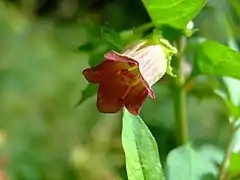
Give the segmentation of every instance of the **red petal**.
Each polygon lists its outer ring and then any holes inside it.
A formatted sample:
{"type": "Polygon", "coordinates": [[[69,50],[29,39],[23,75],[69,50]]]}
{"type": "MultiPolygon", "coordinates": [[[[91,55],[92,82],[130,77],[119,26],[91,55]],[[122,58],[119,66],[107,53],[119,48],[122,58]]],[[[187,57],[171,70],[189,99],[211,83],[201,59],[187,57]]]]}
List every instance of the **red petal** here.
{"type": "Polygon", "coordinates": [[[129,63],[135,63],[133,64],[138,65],[138,62],[126,56],[120,54],[114,51],[112,51],[108,52],[108,53],[104,55],[105,59],[115,61],[119,61],[129,63]]]}
{"type": "Polygon", "coordinates": [[[100,112],[107,113],[114,113],[119,111],[123,106],[124,105],[122,99],[121,99],[128,90],[129,88],[129,86],[121,80],[121,76],[119,76],[115,75],[115,76],[110,77],[100,84],[98,92],[97,106],[100,112]]]}
{"type": "Polygon", "coordinates": [[[147,90],[149,95],[151,98],[155,98],[155,94],[153,90],[149,85],[144,79],[145,78],[141,77],[141,80],[143,84],[147,90]]]}
{"type": "Polygon", "coordinates": [[[128,110],[130,112],[135,115],[138,115],[142,106],[144,101],[145,101],[147,96],[148,96],[148,92],[146,88],[141,84],[140,83],[132,87],[130,91],[124,99],[123,101],[124,101],[125,106],[128,110]]]}
{"type": "MultiPolygon", "coordinates": [[[[131,64],[139,65],[139,63],[135,60],[131,58],[124,55],[122,55],[114,51],[111,51],[109,52],[103,56],[108,60],[116,61],[127,62],[131,64]]],[[[153,98],[155,97],[154,92],[149,85],[141,75],[142,79],[142,82],[145,87],[147,90],[150,97],[153,98]]],[[[139,72],[141,71],[138,68],[139,72]]]]}
{"type": "Polygon", "coordinates": [[[92,83],[99,83],[103,80],[104,80],[113,74],[116,74],[119,69],[121,68],[120,63],[106,60],[97,66],[90,68],[85,69],[83,72],[83,74],[88,81],[92,83]]]}
{"type": "Polygon", "coordinates": [[[88,68],[84,70],[83,69],[83,74],[87,80],[88,82],[93,83],[98,83],[99,81],[99,76],[100,72],[92,69],[93,68],[88,68]]]}

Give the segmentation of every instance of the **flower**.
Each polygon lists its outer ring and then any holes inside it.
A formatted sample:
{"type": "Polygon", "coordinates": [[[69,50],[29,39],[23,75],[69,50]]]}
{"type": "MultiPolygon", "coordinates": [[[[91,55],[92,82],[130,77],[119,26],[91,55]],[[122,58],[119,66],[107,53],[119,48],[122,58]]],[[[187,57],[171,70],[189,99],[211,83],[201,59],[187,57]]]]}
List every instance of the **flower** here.
{"type": "Polygon", "coordinates": [[[97,100],[97,106],[99,111],[105,113],[114,113],[120,111],[125,106],[128,111],[134,115],[138,115],[142,106],[148,95],[153,99],[155,96],[151,86],[163,77],[167,70],[172,76],[169,64],[171,56],[177,51],[166,40],[160,39],[157,44],[154,40],[142,40],[126,48],[121,54],[114,51],[110,51],[104,55],[105,60],[96,67],[88,68],[83,71],[83,74],[87,80],[91,83],[99,84],[97,100]]]}

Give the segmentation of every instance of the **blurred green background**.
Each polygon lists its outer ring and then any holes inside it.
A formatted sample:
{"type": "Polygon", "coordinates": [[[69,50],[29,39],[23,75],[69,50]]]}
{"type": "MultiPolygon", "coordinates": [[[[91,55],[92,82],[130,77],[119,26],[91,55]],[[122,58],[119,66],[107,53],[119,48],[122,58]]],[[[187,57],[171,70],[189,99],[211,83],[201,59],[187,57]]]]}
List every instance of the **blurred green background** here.
{"type": "MultiPolygon", "coordinates": [[[[84,68],[89,67],[89,61],[102,60],[103,53],[110,49],[101,36],[101,27],[107,25],[118,32],[136,27],[150,21],[149,17],[140,0],[45,0],[1,0],[0,5],[0,165],[9,180],[114,180],[119,178],[126,179],[123,150],[121,144],[121,114],[115,114],[108,115],[98,113],[96,106],[96,96],[91,97],[78,107],[74,107],[82,95],[83,90],[87,87],[87,82],[81,73],[84,68]],[[79,46],[91,42],[94,50],[85,51],[78,50],[79,46]]],[[[202,84],[201,78],[198,82],[198,88],[188,94],[187,107],[190,137],[193,144],[200,145],[212,144],[221,150],[225,145],[229,133],[226,108],[221,101],[211,94],[214,84],[210,82],[202,84]]],[[[230,36],[239,42],[240,34],[240,4],[238,0],[210,0],[207,5],[194,20],[195,25],[199,30],[195,36],[206,37],[226,44],[230,36]]],[[[148,99],[143,108],[141,115],[156,139],[163,163],[168,152],[177,146],[175,135],[175,125],[171,91],[161,81],[153,87],[156,92],[156,99],[148,99]]],[[[190,54],[188,61],[192,61],[190,54]]]]}

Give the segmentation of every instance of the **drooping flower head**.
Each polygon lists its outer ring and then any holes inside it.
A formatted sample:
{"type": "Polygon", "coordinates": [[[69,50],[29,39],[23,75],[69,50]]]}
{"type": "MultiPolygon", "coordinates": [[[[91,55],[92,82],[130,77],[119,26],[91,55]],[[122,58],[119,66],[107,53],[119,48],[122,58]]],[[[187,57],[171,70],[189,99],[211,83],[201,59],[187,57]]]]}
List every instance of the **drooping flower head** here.
{"type": "Polygon", "coordinates": [[[175,48],[171,46],[167,40],[154,36],[154,38],[142,40],[128,46],[120,53],[113,51],[108,52],[104,56],[104,61],[96,67],[88,68],[83,71],[83,74],[89,82],[99,84],[97,100],[97,106],[100,112],[107,113],[114,113],[120,111],[124,105],[128,111],[135,115],[139,114],[144,101],[148,95],[152,98],[156,97],[151,87],[167,73],[174,76],[171,71],[170,62],[172,55],[177,52],[175,48]]]}

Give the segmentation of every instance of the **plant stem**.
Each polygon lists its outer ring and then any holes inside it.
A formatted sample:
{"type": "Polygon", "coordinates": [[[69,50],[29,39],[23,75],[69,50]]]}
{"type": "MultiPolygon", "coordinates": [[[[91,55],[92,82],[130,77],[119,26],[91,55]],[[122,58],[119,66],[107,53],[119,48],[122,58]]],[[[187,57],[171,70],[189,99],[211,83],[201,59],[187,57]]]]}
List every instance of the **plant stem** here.
{"type": "Polygon", "coordinates": [[[219,171],[218,178],[216,179],[221,180],[225,180],[226,178],[226,171],[225,171],[227,163],[231,154],[231,146],[234,135],[236,131],[235,126],[234,128],[234,124],[230,124],[231,132],[230,137],[229,137],[226,149],[224,156],[224,158],[220,166],[219,171]]]}
{"type": "Polygon", "coordinates": [[[185,100],[186,97],[185,94],[184,90],[181,88],[178,89],[177,88],[175,94],[174,99],[175,117],[176,118],[177,134],[178,142],[180,145],[184,144],[188,142],[188,129],[186,117],[185,100]]]}
{"type": "Polygon", "coordinates": [[[146,23],[136,28],[136,31],[139,32],[144,32],[154,27],[154,24],[151,22],[147,22],[149,23],[146,23]]]}
{"type": "Polygon", "coordinates": [[[177,130],[177,134],[178,142],[180,145],[184,144],[188,142],[188,129],[186,113],[186,93],[184,87],[185,80],[184,79],[184,78],[183,60],[184,60],[183,54],[185,47],[186,39],[185,37],[181,37],[178,43],[179,55],[177,58],[176,63],[176,68],[178,77],[176,81],[176,86],[174,90],[174,107],[176,124],[177,130]]]}

